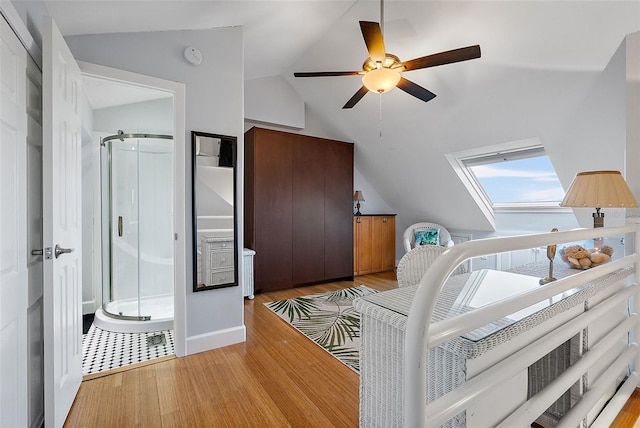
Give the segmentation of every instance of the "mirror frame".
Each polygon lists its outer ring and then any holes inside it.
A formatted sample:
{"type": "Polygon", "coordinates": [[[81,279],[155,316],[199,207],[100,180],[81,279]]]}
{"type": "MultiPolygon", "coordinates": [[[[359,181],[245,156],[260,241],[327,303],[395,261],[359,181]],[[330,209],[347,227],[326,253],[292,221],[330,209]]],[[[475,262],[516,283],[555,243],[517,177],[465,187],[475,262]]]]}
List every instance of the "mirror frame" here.
{"type": "Polygon", "coordinates": [[[239,285],[238,276],[238,234],[237,209],[237,137],[195,131],[191,131],[192,150],[192,219],[193,225],[192,229],[193,251],[193,291],[196,292],[215,289],[230,287],[239,285]],[[206,285],[198,288],[197,239],[197,231],[198,223],[197,219],[196,198],[197,165],[196,156],[196,142],[199,137],[204,137],[220,139],[231,142],[232,148],[233,189],[233,230],[233,241],[234,247],[233,251],[234,265],[234,278],[233,282],[215,285],[206,285]]]}

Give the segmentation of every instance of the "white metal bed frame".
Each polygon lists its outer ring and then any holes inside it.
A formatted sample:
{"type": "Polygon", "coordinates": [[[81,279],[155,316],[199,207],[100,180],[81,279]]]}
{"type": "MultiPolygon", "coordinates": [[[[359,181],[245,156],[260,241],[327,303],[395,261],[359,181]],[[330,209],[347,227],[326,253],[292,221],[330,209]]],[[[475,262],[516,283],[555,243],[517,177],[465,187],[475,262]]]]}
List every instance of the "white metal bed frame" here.
{"type": "Polygon", "coordinates": [[[592,424],[592,427],[608,427],[639,383],[640,351],[637,343],[639,320],[637,307],[640,300],[640,256],[636,253],[640,245],[640,223],[608,228],[589,229],[470,241],[451,247],[435,261],[423,278],[417,291],[408,316],[404,349],[404,419],[406,428],[439,426],[477,401],[483,394],[527,367],[608,313],[615,306],[628,301],[630,316],[617,325],[614,330],[585,353],[581,358],[541,391],[528,400],[501,422],[500,427],[527,427],[572,385],[581,378],[624,332],[629,332],[629,343],[603,375],[584,393],[574,407],[561,418],[558,427],[578,427],[619,373],[630,364],[633,370],[592,424]],[[427,405],[427,366],[428,350],[454,338],[491,322],[585,283],[606,277],[619,269],[630,265],[634,266],[633,280],[619,291],[602,302],[563,325],[508,356],[456,389],[427,405]],[[626,242],[634,242],[636,252],[595,268],[583,271],[528,292],[520,294],[445,320],[431,324],[435,303],[447,279],[459,264],[470,258],[504,252],[622,234],[626,236],[626,242]]]}

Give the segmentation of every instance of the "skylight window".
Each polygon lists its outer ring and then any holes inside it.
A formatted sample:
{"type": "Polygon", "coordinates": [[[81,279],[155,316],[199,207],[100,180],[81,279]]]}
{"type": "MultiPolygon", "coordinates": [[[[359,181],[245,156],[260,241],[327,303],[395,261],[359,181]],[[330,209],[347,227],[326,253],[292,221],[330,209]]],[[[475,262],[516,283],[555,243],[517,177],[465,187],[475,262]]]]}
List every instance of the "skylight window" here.
{"type": "Polygon", "coordinates": [[[539,139],[534,138],[480,148],[445,155],[449,162],[471,195],[487,217],[493,222],[495,209],[515,209],[519,210],[560,209],[559,202],[564,198],[564,191],[552,165],[539,139]]]}
{"type": "Polygon", "coordinates": [[[549,159],[545,154],[535,154],[531,157],[512,159],[507,155],[496,160],[491,160],[485,163],[462,162],[472,171],[494,206],[498,204],[545,203],[559,203],[565,195],[561,184],[549,159]]]}

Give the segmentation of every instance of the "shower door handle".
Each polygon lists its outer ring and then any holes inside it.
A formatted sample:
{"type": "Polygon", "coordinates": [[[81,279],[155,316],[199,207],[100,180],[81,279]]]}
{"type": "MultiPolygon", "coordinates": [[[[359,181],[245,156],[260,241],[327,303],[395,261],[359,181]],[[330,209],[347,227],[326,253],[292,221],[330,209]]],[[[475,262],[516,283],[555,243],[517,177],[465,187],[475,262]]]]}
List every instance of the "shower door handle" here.
{"type": "Polygon", "coordinates": [[[59,246],[61,245],[56,244],[55,248],[55,252],[54,252],[56,259],[62,254],[67,254],[72,252],[75,250],[72,248],[63,248],[59,246]]]}
{"type": "Polygon", "coordinates": [[[123,236],[123,220],[122,216],[118,216],[118,227],[117,225],[118,231],[118,236],[121,237],[123,236]]]}

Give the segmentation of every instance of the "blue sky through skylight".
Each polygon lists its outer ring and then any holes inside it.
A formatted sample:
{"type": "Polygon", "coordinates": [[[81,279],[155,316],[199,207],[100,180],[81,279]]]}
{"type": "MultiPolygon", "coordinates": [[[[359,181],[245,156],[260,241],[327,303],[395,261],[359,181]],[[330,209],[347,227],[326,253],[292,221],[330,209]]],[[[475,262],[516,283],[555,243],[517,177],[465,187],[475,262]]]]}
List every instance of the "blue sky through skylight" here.
{"type": "Polygon", "coordinates": [[[537,157],[499,162],[490,164],[480,165],[470,167],[487,194],[493,203],[559,202],[564,198],[564,192],[553,167],[547,156],[537,157]]]}

